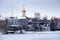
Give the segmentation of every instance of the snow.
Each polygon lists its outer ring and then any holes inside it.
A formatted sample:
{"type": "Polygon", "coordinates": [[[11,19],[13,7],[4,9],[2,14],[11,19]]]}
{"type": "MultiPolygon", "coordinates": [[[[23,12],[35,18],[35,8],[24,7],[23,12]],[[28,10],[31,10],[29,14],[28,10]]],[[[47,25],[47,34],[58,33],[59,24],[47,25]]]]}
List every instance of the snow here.
{"type": "Polygon", "coordinates": [[[0,17],[0,20],[5,20],[5,18],[4,17],[0,17]]]}
{"type": "Polygon", "coordinates": [[[21,16],[20,19],[26,19],[26,17],[25,16],[21,16]]]}
{"type": "Polygon", "coordinates": [[[0,40],[60,40],[60,31],[53,31],[55,32],[50,31],[46,32],[48,31],[44,32],[25,32],[25,34],[11,34],[3,35],[5,34],[0,35],[0,40]]]}
{"type": "Polygon", "coordinates": [[[18,27],[18,25],[7,25],[10,26],[12,26],[15,27],[13,26],[18,27]]]}

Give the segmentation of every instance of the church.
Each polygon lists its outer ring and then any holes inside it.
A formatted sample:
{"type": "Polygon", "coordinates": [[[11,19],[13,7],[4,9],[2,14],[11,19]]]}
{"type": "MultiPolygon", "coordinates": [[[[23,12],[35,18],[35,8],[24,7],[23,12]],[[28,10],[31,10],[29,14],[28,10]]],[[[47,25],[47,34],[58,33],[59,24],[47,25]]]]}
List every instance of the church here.
{"type": "MultiPolygon", "coordinates": [[[[19,19],[16,17],[12,16],[8,18],[7,19],[6,32],[10,32],[13,33],[17,30],[21,30],[30,31],[50,31],[50,27],[48,26],[49,22],[50,21],[46,19],[45,21],[42,19],[40,19],[40,13],[36,12],[38,13],[35,13],[35,17],[34,18],[30,18],[26,16],[26,10],[24,6],[23,5],[22,11],[22,15],[19,19]],[[44,23],[45,22],[47,23],[44,23]]],[[[13,12],[12,13],[13,15],[13,12]]]]}

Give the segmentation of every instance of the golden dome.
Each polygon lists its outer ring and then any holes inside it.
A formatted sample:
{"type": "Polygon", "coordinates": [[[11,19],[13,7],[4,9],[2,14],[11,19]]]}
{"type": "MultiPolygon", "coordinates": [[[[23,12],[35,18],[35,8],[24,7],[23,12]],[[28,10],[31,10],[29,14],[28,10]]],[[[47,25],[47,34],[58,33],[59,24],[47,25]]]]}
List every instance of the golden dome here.
{"type": "Polygon", "coordinates": [[[25,6],[24,8],[23,6],[22,12],[26,12],[25,6]]]}

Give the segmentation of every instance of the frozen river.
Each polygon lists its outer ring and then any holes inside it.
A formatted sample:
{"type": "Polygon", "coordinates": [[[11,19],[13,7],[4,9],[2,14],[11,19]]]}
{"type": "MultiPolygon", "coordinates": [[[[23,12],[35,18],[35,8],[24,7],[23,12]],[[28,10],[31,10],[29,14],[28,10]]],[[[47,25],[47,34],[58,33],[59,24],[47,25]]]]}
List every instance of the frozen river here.
{"type": "Polygon", "coordinates": [[[60,32],[58,31],[54,31],[56,32],[26,32],[26,34],[12,34],[2,35],[4,34],[0,35],[0,40],[60,40],[60,32]]]}

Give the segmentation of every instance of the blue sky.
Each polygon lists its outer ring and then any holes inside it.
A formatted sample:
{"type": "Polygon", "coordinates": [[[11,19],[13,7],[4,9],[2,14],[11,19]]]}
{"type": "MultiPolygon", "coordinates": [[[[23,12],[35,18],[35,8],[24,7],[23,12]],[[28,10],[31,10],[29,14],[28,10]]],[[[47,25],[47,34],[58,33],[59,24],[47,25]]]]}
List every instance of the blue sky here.
{"type": "Polygon", "coordinates": [[[48,17],[49,18],[53,16],[60,17],[60,0],[0,0],[0,14],[5,17],[6,15],[6,17],[10,17],[11,15],[12,10],[11,7],[13,7],[13,15],[16,16],[20,17],[22,14],[21,10],[22,12],[23,3],[25,5],[26,11],[26,15],[29,17],[34,17],[34,13],[37,12],[39,12],[41,15],[41,17],[45,16],[46,14],[48,17]]]}

